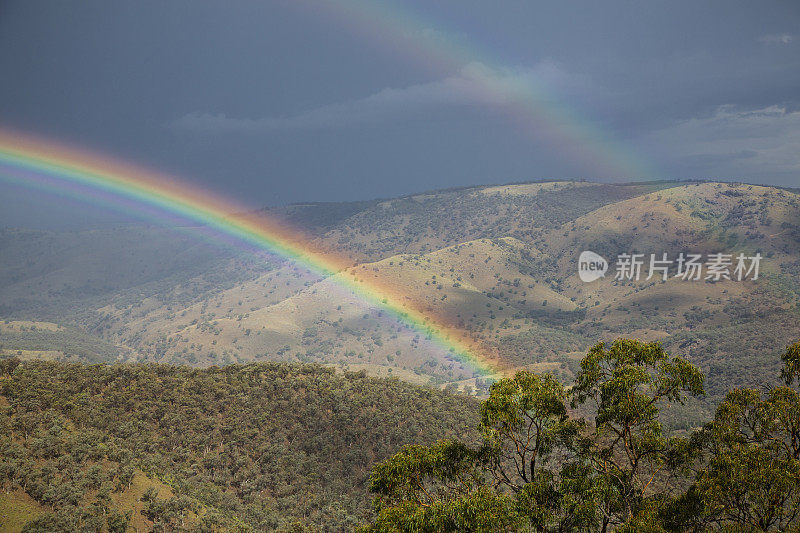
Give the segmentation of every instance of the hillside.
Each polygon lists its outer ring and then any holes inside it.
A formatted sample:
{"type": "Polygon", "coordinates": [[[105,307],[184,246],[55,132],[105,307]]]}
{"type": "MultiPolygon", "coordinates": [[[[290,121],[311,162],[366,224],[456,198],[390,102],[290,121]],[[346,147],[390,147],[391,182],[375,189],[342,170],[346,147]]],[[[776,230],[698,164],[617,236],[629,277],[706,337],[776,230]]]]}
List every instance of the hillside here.
{"type": "Polygon", "coordinates": [[[170,303],[184,305],[201,295],[221,290],[241,279],[246,279],[257,263],[260,269],[264,258],[233,253],[226,243],[209,240],[199,228],[173,228],[121,226],[98,229],[62,232],[18,229],[0,229],[0,316],[89,324],[98,308],[113,302],[123,305],[136,305],[144,298],[154,295],[170,295],[170,303]]]}
{"type": "MultiPolygon", "coordinates": [[[[597,340],[628,336],[661,341],[673,352],[684,353],[709,374],[708,388],[712,404],[730,386],[760,384],[776,368],[779,350],[800,334],[800,200],[797,191],[741,184],[664,182],[612,185],[584,182],[547,182],[450,190],[372,202],[295,205],[266,212],[299,225],[320,244],[352,258],[355,266],[337,275],[355,280],[372,279],[384,281],[434,320],[460,328],[508,368],[528,368],[550,372],[567,379],[573,375],[578,356],[597,340]],[[645,254],[714,253],[762,253],[761,274],[757,281],[687,281],[673,276],[666,280],[614,281],[614,256],[636,252],[645,254]],[[612,263],[606,278],[587,284],[577,278],[577,257],[583,249],[600,253],[612,263]]],[[[32,240],[49,246],[29,246],[29,234],[5,232],[0,279],[15,280],[3,287],[3,319],[48,319],[96,341],[107,360],[152,361],[200,366],[270,360],[316,362],[381,375],[394,375],[409,381],[480,389],[488,383],[475,369],[426,343],[422,332],[405,327],[337,286],[336,278],[323,279],[301,267],[277,258],[218,247],[195,234],[149,229],[147,243],[130,238],[131,228],[96,234],[39,234],[32,240]],[[102,292],[82,291],[90,279],[104,280],[102,292]],[[65,240],[76,253],[50,245],[65,240]],[[137,257],[136,267],[118,257],[137,257]]],[[[82,359],[71,350],[58,350],[59,341],[36,343],[0,330],[3,349],[56,350],[65,358],[82,359]]]]}
{"type": "Polygon", "coordinates": [[[178,526],[203,530],[255,530],[287,530],[302,523],[316,531],[348,531],[372,515],[366,482],[371,467],[408,443],[431,443],[443,437],[475,438],[477,404],[474,399],[385,379],[368,378],[362,373],[341,374],[315,365],[257,364],[200,370],[162,365],[84,365],[47,362],[26,362],[18,366],[1,359],[0,396],[0,510],[4,519],[0,531],[18,531],[31,519],[40,530],[94,530],[125,531],[124,523],[139,530],[173,530],[178,526]]]}

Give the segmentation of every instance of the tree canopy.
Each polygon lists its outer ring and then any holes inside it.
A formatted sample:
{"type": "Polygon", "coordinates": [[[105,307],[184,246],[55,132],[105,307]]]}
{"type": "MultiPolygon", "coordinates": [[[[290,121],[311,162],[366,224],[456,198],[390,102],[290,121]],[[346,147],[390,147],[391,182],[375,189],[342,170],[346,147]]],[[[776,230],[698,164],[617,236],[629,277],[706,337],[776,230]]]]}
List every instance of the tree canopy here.
{"type": "Polygon", "coordinates": [[[714,420],[692,432],[670,433],[659,419],[664,409],[704,393],[702,373],[685,359],[668,355],[660,344],[621,339],[609,344],[596,344],[582,360],[574,383],[567,388],[552,377],[522,372],[494,383],[480,407],[481,442],[474,447],[451,439],[428,446],[410,445],[373,469],[370,488],[375,494],[376,519],[363,531],[535,531],[539,532],[672,531],[777,531],[800,530],[800,395],[792,383],[800,380],[800,343],[788,347],[783,357],[785,385],[763,393],[748,389],[733,389],[718,408],[714,420]]]}

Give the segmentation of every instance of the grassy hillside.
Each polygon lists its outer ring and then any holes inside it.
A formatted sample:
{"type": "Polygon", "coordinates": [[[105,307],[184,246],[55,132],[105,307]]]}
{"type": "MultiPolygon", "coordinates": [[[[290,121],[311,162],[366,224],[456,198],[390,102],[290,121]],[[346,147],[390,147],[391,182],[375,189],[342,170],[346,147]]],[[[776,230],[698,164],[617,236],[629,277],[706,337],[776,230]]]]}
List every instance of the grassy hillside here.
{"type": "Polygon", "coordinates": [[[545,228],[553,228],[604,205],[676,185],[667,182],[621,185],[603,185],[584,182],[558,181],[514,185],[479,187],[422,194],[384,201],[345,220],[325,235],[325,241],[335,249],[346,251],[359,260],[373,261],[398,253],[426,253],[448,246],[483,238],[515,237],[527,241],[535,240],[545,228]]]}
{"type": "MultiPolygon", "coordinates": [[[[713,402],[729,386],[751,384],[774,371],[780,349],[800,332],[800,196],[796,191],[740,184],[664,182],[616,185],[561,181],[447,190],[372,202],[301,204],[267,211],[303,228],[320,243],[352,258],[355,266],[339,275],[354,280],[382,280],[434,319],[463,329],[488,352],[498,354],[508,367],[546,370],[568,377],[574,372],[575,356],[599,339],[632,336],[664,342],[673,352],[686,354],[712,376],[708,384],[713,402]],[[618,253],[762,253],[762,275],[756,282],[614,281],[613,269],[606,278],[587,285],[577,278],[577,256],[590,249],[613,261],[618,253]]],[[[335,278],[322,279],[305,269],[278,259],[210,247],[195,236],[148,229],[148,244],[134,239],[130,229],[78,234],[5,233],[5,246],[15,254],[3,254],[0,267],[5,318],[46,318],[56,313],[55,323],[76,325],[102,358],[203,366],[269,360],[314,362],[367,371],[374,375],[395,375],[419,383],[474,385],[482,383],[474,369],[431,347],[420,332],[404,327],[337,286],[335,278]],[[106,288],[92,294],[89,279],[106,288]],[[121,259],[136,256],[134,265],[121,259]]],[[[57,340],[42,342],[43,334],[0,332],[3,350],[58,351],[57,340]]]]}
{"type": "Polygon", "coordinates": [[[137,306],[145,298],[157,298],[161,305],[184,305],[230,286],[234,283],[275,267],[280,261],[257,254],[241,254],[231,249],[227,243],[209,239],[200,228],[170,228],[124,226],[65,232],[0,229],[0,318],[52,320],[61,323],[90,324],[98,309],[112,302],[121,306],[137,306]]]}
{"type": "Polygon", "coordinates": [[[0,323],[0,356],[12,356],[22,359],[43,359],[76,361],[94,363],[127,359],[131,354],[131,350],[123,346],[112,344],[75,326],[63,326],[52,322],[32,321],[16,321],[6,320],[0,323]]]}
{"type": "Polygon", "coordinates": [[[3,530],[19,532],[21,525],[31,520],[44,530],[72,531],[82,529],[134,527],[239,529],[259,531],[291,528],[303,524],[315,530],[348,531],[371,515],[366,482],[370,467],[411,442],[431,442],[443,437],[475,438],[476,401],[392,380],[370,378],[361,373],[338,374],[320,366],[271,363],[199,370],[161,365],[86,365],[31,361],[14,368],[6,362],[0,382],[0,485],[0,509],[14,509],[3,530]]]}

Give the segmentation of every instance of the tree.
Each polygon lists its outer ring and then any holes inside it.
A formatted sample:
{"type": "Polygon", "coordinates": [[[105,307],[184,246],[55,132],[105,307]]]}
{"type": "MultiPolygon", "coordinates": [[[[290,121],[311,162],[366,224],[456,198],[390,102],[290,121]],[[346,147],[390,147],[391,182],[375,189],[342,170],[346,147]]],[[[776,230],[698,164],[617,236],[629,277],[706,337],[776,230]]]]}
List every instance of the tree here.
{"type": "Polygon", "coordinates": [[[623,527],[633,530],[653,529],[661,510],[680,494],[663,484],[671,476],[676,476],[692,456],[688,440],[666,437],[657,416],[664,402],[682,402],[687,394],[703,394],[703,373],[680,357],[670,358],[658,343],[618,340],[609,347],[598,343],[583,360],[573,390],[568,393],[553,377],[521,372],[492,384],[489,397],[481,405],[481,445],[475,448],[450,440],[431,447],[411,446],[373,469],[370,489],[377,494],[375,502],[378,518],[369,531],[506,531],[510,530],[561,531],[601,531],[623,527]],[[570,418],[565,403],[571,393],[575,408],[591,402],[595,415],[595,424],[570,418]]]}
{"type": "Polygon", "coordinates": [[[431,446],[410,445],[373,469],[369,490],[377,494],[374,504],[377,515],[377,520],[363,531],[377,532],[412,531],[422,532],[465,531],[483,532],[496,531],[516,531],[522,522],[521,518],[515,511],[513,500],[494,491],[485,484],[477,452],[462,443],[450,440],[439,442],[431,446]]]}
{"type": "Polygon", "coordinates": [[[574,434],[574,428],[569,422],[565,403],[566,393],[563,386],[550,375],[542,376],[526,371],[517,373],[513,378],[500,380],[491,387],[489,398],[481,404],[481,428],[485,450],[488,454],[490,469],[497,487],[506,487],[518,493],[526,484],[534,481],[545,463],[555,451],[556,446],[574,434]]]}
{"type": "Polygon", "coordinates": [[[800,341],[787,348],[782,356],[782,360],[784,364],[781,372],[781,376],[787,386],[791,386],[796,378],[800,385],[800,341]]]}
{"type": "Polygon", "coordinates": [[[107,528],[109,533],[124,533],[128,530],[128,526],[131,518],[132,512],[128,511],[124,514],[114,510],[108,514],[107,521],[107,528]]]}
{"type": "Polygon", "coordinates": [[[550,375],[542,376],[522,370],[513,377],[501,380],[492,385],[489,398],[481,404],[482,457],[485,462],[495,489],[516,496],[518,513],[524,516],[537,531],[561,530],[575,530],[593,522],[594,512],[584,505],[585,499],[573,497],[578,486],[575,482],[577,473],[584,474],[581,466],[576,460],[573,443],[583,424],[568,418],[566,406],[567,394],[563,386],[550,375]]]}
{"type": "Polygon", "coordinates": [[[6,358],[0,359],[0,376],[5,375],[11,375],[16,368],[21,362],[20,358],[15,357],[6,358]]]}
{"type": "Polygon", "coordinates": [[[783,357],[784,367],[781,374],[787,386],[773,388],[762,397],[761,392],[750,389],[737,389],[730,391],[716,412],[714,420],[705,427],[702,436],[708,450],[709,462],[697,475],[697,489],[705,505],[705,513],[709,521],[717,523],[732,523],[744,528],[762,531],[782,531],[800,527],[800,393],[789,386],[800,376],[800,342],[788,347],[783,357]]]}
{"type": "Polygon", "coordinates": [[[601,532],[628,523],[642,513],[649,513],[672,495],[665,482],[689,462],[691,447],[686,439],[666,436],[658,416],[660,407],[676,402],[683,403],[686,395],[702,395],[704,378],[699,369],[680,357],[670,357],[659,343],[644,343],[638,340],[618,339],[608,347],[603,343],[596,344],[581,362],[573,392],[573,409],[588,403],[595,413],[593,430],[579,439],[580,453],[591,471],[592,493],[601,516],[601,532]]]}

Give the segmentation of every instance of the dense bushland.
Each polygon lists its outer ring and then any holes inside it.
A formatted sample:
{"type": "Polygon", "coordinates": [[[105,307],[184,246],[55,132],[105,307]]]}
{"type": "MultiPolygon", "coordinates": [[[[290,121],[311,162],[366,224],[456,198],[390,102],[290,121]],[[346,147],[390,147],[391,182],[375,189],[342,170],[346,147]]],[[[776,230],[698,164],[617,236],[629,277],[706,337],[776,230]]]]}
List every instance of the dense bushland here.
{"type": "Polygon", "coordinates": [[[0,483],[7,493],[21,488],[49,511],[31,524],[31,530],[99,531],[125,519],[126,509],[114,504],[115,495],[127,489],[137,471],[170,487],[172,495],[149,493],[144,514],[161,531],[190,527],[217,529],[275,530],[297,522],[325,530],[350,530],[371,515],[367,484],[370,467],[411,442],[433,443],[438,438],[476,435],[477,401],[393,380],[368,378],[363,373],[338,374],[324,366],[271,363],[199,370],[161,365],[85,365],[5,359],[3,364],[2,394],[7,404],[0,409],[0,483]]]}

